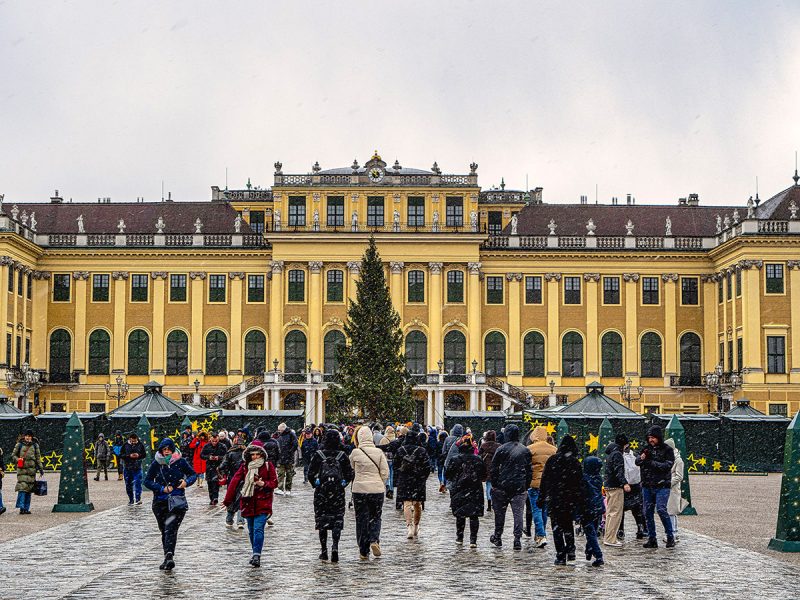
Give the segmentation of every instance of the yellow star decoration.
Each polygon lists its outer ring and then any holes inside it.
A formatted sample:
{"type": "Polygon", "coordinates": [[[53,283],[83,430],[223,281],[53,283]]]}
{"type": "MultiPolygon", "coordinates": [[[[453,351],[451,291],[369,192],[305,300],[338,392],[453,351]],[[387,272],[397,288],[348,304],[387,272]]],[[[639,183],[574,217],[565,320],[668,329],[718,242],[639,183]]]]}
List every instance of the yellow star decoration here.
{"type": "Polygon", "coordinates": [[[592,433],[589,433],[589,439],[585,443],[589,448],[589,452],[592,453],[596,452],[598,448],[599,438],[598,436],[592,433]]]}
{"type": "Polygon", "coordinates": [[[158,442],[158,440],[156,434],[155,429],[151,428],[150,431],[150,440],[151,448],[155,448],[158,442]]]}
{"type": "Polygon", "coordinates": [[[533,417],[530,415],[526,413],[524,413],[523,416],[523,420],[528,423],[532,423],[533,421],[533,417]]]}
{"type": "Polygon", "coordinates": [[[698,464],[704,467],[705,467],[707,463],[707,459],[704,457],[702,457],[698,462],[698,464]]]}
{"type": "Polygon", "coordinates": [[[84,455],[85,461],[94,466],[95,461],[94,452],[95,446],[93,442],[88,446],[84,450],[84,455]]]}
{"type": "Polygon", "coordinates": [[[556,431],[557,427],[555,423],[551,422],[548,422],[545,427],[546,427],[547,432],[549,435],[553,435],[556,431]]]}
{"type": "Polygon", "coordinates": [[[714,471],[720,471],[722,466],[720,461],[716,460],[712,463],[712,467],[714,471]]]}
{"type": "Polygon", "coordinates": [[[16,465],[13,463],[7,463],[5,471],[8,473],[15,472],[16,470],[16,465]]]}
{"type": "Polygon", "coordinates": [[[62,463],[63,455],[58,453],[54,450],[48,455],[42,457],[45,468],[50,469],[55,471],[60,467],[62,463]]]}
{"type": "Polygon", "coordinates": [[[638,440],[631,440],[629,444],[629,445],[632,450],[636,450],[639,448],[639,444],[638,440]]]}
{"type": "Polygon", "coordinates": [[[728,468],[728,470],[730,473],[734,473],[738,471],[738,469],[737,465],[733,464],[731,464],[728,468]]]}
{"type": "Polygon", "coordinates": [[[687,460],[691,461],[691,465],[688,469],[689,472],[698,472],[698,465],[702,466],[706,466],[706,459],[701,457],[702,458],[695,458],[693,453],[691,453],[687,456],[687,460]]]}

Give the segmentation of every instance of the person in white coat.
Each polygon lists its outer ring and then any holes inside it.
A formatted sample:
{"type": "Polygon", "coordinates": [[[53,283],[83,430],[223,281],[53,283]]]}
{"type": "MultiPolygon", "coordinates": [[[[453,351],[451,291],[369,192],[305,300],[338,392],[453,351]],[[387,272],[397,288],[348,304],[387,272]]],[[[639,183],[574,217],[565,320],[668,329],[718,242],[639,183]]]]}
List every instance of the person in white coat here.
{"type": "Polygon", "coordinates": [[[354,436],[355,447],[350,455],[350,462],[355,474],[352,486],[352,497],[356,520],[356,534],[361,560],[369,559],[370,550],[375,557],[381,557],[380,538],[382,508],[385,484],[389,476],[389,466],[384,452],[375,446],[372,431],[366,426],[357,429],[354,436]]]}
{"type": "Polygon", "coordinates": [[[676,449],[674,439],[670,438],[664,441],[668,445],[673,449],[675,458],[671,472],[671,490],[667,505],[667,511],[670,516],[675,541],[678,541],[677,516],[681,511],[683,502],[681,493],[681,486],[684,476],[684,462],[677,448],[676,449]]]}

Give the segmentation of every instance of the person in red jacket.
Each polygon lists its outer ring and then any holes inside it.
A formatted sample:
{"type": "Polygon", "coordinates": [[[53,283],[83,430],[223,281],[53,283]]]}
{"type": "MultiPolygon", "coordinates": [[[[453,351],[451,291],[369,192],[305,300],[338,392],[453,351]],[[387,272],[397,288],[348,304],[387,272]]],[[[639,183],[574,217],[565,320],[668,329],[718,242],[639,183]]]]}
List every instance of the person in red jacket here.
{"type": "Polygon", "coordinates": [[[261,555],[264,542],[264,529],[268,519],[272,514],[273,491],[278,485],[277,472],[274,465],[269,461],[262,445],[257,439],[244,451],[243,462],[229,483],[223,505],[228,506],[235,502],[239,483],[242,482],[240,497],[241,514],[247,522],[253,556],[248,563],[254,567],[260,567],[261,555]]]}
{"type": "Polygon", "coordinates": [[[206,465],[206,461],[200,457],[203,449],[208,442],[208,436],[206,432],[202,432],[192,440],[189,445],[193,452],[192,466],[197,476],[197,483],[198,487],[203,487],[203,483],[205,479],[206,465]]]}

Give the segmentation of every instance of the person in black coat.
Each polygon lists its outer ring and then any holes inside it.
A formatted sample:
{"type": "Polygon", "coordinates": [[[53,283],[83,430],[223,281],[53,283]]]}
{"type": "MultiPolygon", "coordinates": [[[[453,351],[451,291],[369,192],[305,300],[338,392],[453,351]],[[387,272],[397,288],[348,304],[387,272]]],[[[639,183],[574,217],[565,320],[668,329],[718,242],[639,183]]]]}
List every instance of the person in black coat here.
{"type": "Polygon", "coordinates": [[[569,435],[565,435],[556,452],[546,461],[542,477],[537,505],[540,509],[546,507],[551,518],[556,555],[555,565],[565,565],[568,560],[575,560],[575,544],[573,522],[574,516],[583,509],[583,475],[581,465],[578,459],[578,449],[574,439],[569,435]]]}
{"type": "Polygon", "coordinates": [[[143,443],[139,439],[137,434],[133,431],[128,434],[128,441],[123,444],[121,448],[118,460],[122,463],[126,490],[129,500],[129,505],[141,505],[142,481],[142,460],[146,455],[146,450],[143,443]]]}
{"type": "Polygon", "coordinates": [[[418,536],[420,520],[426,496],[426,481],[430,473],[430,465],[426,448],[421,445],[420,437],[424,435],[412,428],[403,438],[403,442],[394,456],[394,473],[397,483],[397,489],[396,502],[402,502],[407,529],[407,538],[412,539],[418,536]]]}
{"type": "Polygon", "coordinates": [[[527,492],[532,479],[532,462],[530,450],[519,441],[520,437],[519,427],[512,424],[505,427],[505,437],[508,441],[498,448],[493,458],[490,473],[492,484],[492,504],[495,515],[495,530],[489,541],[497,547],[501,547],[507,507],[511,506],[514,524],[514,550],[521,550],[521,538],[523,530],[524,508],[527,498],[527,492]]]}
{"type": "Polygon", "coordinates": [[[346,501],[345,488],[354,478],[353,469],[341,443],[341,436],[337,430],[329,430],[325,434],[322,446],[310,459],[308,471],[309,480],[314,488],[314,500],[315,526],[318,531],[322,549],[319,558],[328,561],[327,541],[329,529],[332,533],[331,562],[338,562],[338,546],[344,523],[346,501]]]}
{"type": "Polygon", "coordinates": [[[611,546],[622,546],[621,542],[617,540],[617,532],[620,526],[624,512],[624,494],[631,491],[625,475],[625,463],[622,450],[627,444],[627,437],[623,434],[618,434],[613,442],[608,445],[605,451],[606,455],[604,485],[606,492],[606,498],[607,508],[604,544],[611,546]]]}
{"type": "Polygon", "coordinates": [[[211,506],[218,505],[219,487],[219,468],[227,452],[228,448],[221,440],[217,433],[212,433],[210,441],[203,448],[200,455],[201,459],[206,460],[206,475],[207,487],[211,506]]]}
{"type": "Polygon", "coordinates": [[[671,486],[671,470],[675,459],[673,449],[664,443],[662,429],[658,426],[652,426],[648,431],[647,438],[648,444],[636,459],[635,464],[640,467],[643,502],[648,534],[648,541],[644,544],[645,548],[658,548],[655,526],[654,513],[657,510],[665,531],[667,540],[666,546],[671,549],[675,544],[671,521],[668,512],[667,507],[671,486]]]}
{"type": "MultiPolygon", "coordinates": [[[[243,453],[245,449],[244,440],[238,436],[234,438],[234,443],[230,450],[226,453],[218,469],[221,476],[225,477],[229,483],[238,470],[243,461],[243,453]]],[[[238,528],[243,529],[244,525],[244,519],[241,515],[240,504],[241,499],[239,494],[243,480],[238,487],[236,499],[231,505],[227,507],[226,520],[226,525],[231,528],[234,523],[234,517],[236,517],[238,528]]]]}
{"type": "Polygon", "coordinates": [[[477,548],[477,538],[479,526],[479,519],[484,513],[484,501],[483,488],[488,472],[484,461],[474,453],[475,446],[471,435],[468,434],[458,441],[458,454],[450,463],[447,469],[446,476],[448,481],[452,482],[450,490],[451,498],[451,510],[456,519],[456,542],[462,545],[467,517],[470,522],[470,547],[477,548]]]}
{"type": "Polygon", "coordinates": [[[312,458],[319,449],[319,445],[317,441],[313,436],[311,428],[307,428],[304,432],[301,447],[300,445],[301,458],[303,466],[303,483],[306,484],[309,480],[308,476],[310,463],[312,458]]]}

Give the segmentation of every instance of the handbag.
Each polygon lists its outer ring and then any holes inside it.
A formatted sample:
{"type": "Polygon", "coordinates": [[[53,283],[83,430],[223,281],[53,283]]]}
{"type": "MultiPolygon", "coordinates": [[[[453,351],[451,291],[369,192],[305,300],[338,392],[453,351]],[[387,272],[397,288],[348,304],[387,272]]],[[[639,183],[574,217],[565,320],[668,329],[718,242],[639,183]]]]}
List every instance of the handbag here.
{"type": "Polygon", "coordinates": [[[47,496],[48,490],[47,481],[43,479],[39,479],[34,481],[33,488],[33,494],[37,496],[47,496]]]}
{"type": "Polygon", "coordinates": [[[188,503],[184,495],[169,495],[167,501],[169,513],[180,510],[188,510],[188,503]]]}

